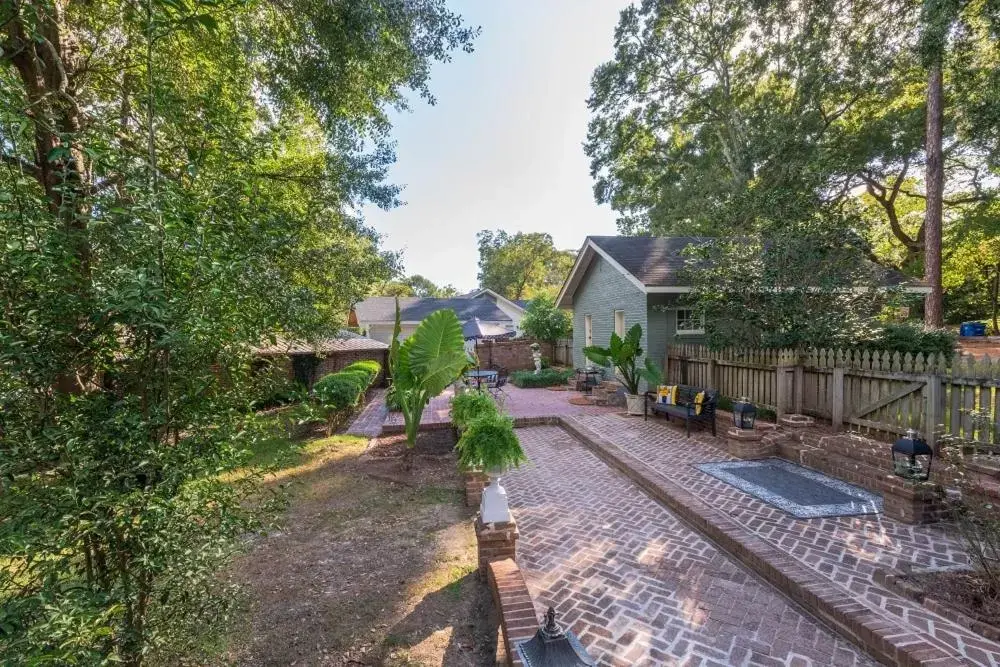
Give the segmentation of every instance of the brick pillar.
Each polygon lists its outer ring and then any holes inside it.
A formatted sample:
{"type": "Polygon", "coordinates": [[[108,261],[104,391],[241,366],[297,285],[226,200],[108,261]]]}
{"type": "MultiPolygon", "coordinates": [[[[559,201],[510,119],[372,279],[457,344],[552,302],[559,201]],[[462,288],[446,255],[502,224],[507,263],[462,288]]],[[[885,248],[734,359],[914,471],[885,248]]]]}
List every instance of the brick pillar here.
{"type": "Polygon", "coordinates": [[[799,414],[786,414],[778,418],[778,424],[789,432],[796,441],[801,441],[803,433],[815,425],[815,420],[810,416],[799,414]]]}
{"type": "Polygon", "coordinates": [[[758,459],[775,455],[776,447],[772,441],[764,441],[762,432],[755,430],[748,430],[731,428],[726,431],[727,450],[732,456],[742,459],[758,459]]]}
{"type": "Polygon", "coordinates": [[[478,515],[475,520],[475,530],[477,539],[479,574],[485,578],[489,563],[506,559],[514,559],[516,554],[516,542],[519,536],[515,521],[496,523],[484,524],[478,515]]]}
{"type": "Polygon", "coordinates": [[[465,502],[467,507],[478,507],[481,501],[482,492],[485,486],[489,484],[489,477],[485,473],[477,471],[466,471],[464,474],[465,502]]]}

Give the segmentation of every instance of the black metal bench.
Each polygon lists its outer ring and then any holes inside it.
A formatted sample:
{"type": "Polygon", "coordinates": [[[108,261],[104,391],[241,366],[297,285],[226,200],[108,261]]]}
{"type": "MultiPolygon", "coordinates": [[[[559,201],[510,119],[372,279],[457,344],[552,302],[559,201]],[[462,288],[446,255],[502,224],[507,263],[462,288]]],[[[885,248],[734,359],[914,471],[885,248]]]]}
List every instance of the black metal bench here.
{"type": "Polygon", "coordinates": [[[687,437],[690,436],[690,426],[692,422],[706,423],[711,425],[712,435],[716,436],[716,428],[715,417],[718,394],[716,390],[683,385],[677,385],[677,404],[671,405],[657,403],[657,392],[647,392],[644,404],[644,420],[648,420],[650,409],[655,413],[664,414],[668,420],[672,417],[684,420],[687,437]],[[695,395],[703,391],[705,392],[700,412],[696,412],[695,395]]]}

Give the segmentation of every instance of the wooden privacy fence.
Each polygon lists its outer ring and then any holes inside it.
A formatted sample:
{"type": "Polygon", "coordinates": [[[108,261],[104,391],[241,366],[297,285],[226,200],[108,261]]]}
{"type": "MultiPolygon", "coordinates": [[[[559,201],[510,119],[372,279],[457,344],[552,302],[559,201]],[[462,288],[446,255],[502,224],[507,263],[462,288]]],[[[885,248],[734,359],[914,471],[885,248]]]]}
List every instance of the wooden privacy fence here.
{"type": "Polygon", "coordinates": [[[572,339],[568,338],[556,340],[553,346],[553,363],[565,366],[573,366],[572,339]]]}
{"type": "Polygon", "coordinates": [[[745,397],[780,414],[794,412],[829,419],[836,428],[846,426],[875,438],[894,439],[913,427],[934,444],[942,434],[960,437],[1000,451],[1000,360],[940,355],[906,354],[860,350],[810,350],[730,349],[714,351],[700,345],[680,345],[667,347],[666,377],[672,382],[717,388],[724,397],[735,398],[745,397]]]}

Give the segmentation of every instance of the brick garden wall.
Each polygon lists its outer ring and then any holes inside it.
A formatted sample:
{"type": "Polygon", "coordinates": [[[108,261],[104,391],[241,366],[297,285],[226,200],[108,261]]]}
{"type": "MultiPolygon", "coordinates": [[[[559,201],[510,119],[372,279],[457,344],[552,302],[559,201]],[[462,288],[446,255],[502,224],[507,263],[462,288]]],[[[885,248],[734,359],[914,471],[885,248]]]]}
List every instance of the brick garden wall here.
{"type": "MultiPolygon", "coordinates": [[[[509,341],[481,341],[477,344],[476,351],[483,367],[491,365],[495,367],[508,369],[509,371],[534,369],[530,346],[536,340],[527,338],[522,338],[509,341]]],[[[542,354],[547,355],[550,348],[548,343],[540,342],[542,354]]]]}

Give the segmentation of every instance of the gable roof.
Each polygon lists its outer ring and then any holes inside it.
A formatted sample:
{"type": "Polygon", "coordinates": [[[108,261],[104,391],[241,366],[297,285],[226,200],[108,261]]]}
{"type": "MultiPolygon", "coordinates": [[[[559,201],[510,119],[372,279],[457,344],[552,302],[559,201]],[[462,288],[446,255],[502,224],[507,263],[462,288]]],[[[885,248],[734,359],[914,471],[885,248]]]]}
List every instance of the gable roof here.
{"type": "MultiPolygon", "coordinates": [[[[643,293],[676,293],[691,292],[691,287],[683,278],[681,272],[686,267],[687,256],[684,251],[689,247],[707,244],[716,239],[706,237],[588,236],[573,268],[557,297],[556,304],[559,308],[572,306],[572,298],[594,257],[600,256],[619,271],[643,293]]],[[[921,291],[927,289],[910,280],[900,272],[885,268],[881,273],[881,286],[888,287],[910,285],[910,291],[921,291]]]]}
{"type": "MultiPolygon", "coordinates": [[[[511,318],[490,299],[465,297],[443,298],[400,297],[400,321],[411,323],[419,322],[432,313],[442,309],[453,309],[461,322],[474,318],[486,321],[512,322],[511,318]]],[[[395,297],[371,297],[355,305],[354,310],[359,323],[393,323],[395,319],[395,297]]]]}

